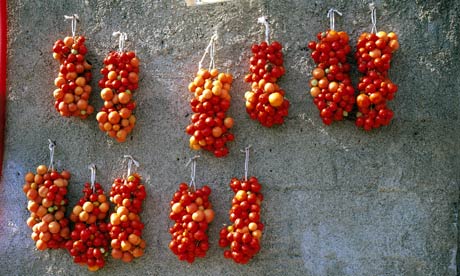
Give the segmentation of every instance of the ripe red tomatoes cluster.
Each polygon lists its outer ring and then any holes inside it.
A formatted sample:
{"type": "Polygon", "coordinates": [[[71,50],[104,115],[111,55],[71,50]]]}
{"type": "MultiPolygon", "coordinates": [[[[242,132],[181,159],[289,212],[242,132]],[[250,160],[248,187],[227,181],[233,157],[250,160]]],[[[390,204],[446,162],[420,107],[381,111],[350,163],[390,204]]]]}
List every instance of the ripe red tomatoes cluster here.
{"type": "Polygon", "coordinates": [[[250,73],[245,76],[245,82],[251,83],[251,91],[245,92],[246,110],[251,119],[259,121],[263,126],[268,127],[283,124],[285,118],[288,114],[289,102],[285,97],[285,92],[276,83],[281,76],[286,72],[283,66],[283,60],[282,45],[277,41],[272,42],[269,46],[265,41],[259,44],[253,44],[251,50],[253,55],[250,59],[250,73]]]}
{"type": "Polygon", "coordinates": [[[76,36],[74,37],[65,37],[64,40],[57,40],[54,45],[53,50],[53,58],[60,62],[59,74],[54,83],[57,88],[53,93],[55,100],[55,109],[64,117],[75,116],[84,119],[89,115],[93,113],[94,109],[88,102],[92,89],[89,84],[92,76],[91,71],[92,66],[86,61],[85,57],[87,50],[84,36],[76,36]]]}
{"type": "Polygon", "coordinates": [[[65,216],[65,211],[68,201],[66,197],[68,181],[70,178],[70,173],[66,171],[58,172],[53,170],[49,171],[45,165],[39,165],[36,170],[36,174],[30,172],[26,174],[23,190],[28,200],[28,209],[31,213],[27,220],[27,224],[33,231],[31,236],[32,240],[36,242],[36,248],[39,250],[63,248],[70,235],[69,221],[65,216]]]}
{"type": "Polygon", "coordinates": [[[170,250],[177,256],[179,260],[191,263],[198,257],[204,258],[209,248],[209,244],[207,232],[208,226],[214,219],[214,212],[209,201],[209,197],[211,193],[211,189],[205,185],[201,189],[193,190],[185,183],[180,183],[178,191],[175,192],[170,203],[171,211],[169,217],[175,222],[173,227],[169,229],[172,239],[169,245],[170,250]]]}
{"type": "Polygon", "coordinates": [[[351,50],[347,33],[342,31],[328,30],[329,31],[317,33],[318,42],[313,41],[309,42],[308,46],[312,51],[311,56],[317,65],[312,71],[312,78],[310,81],[310,94],[314,99],[314,103],[320,112],[320,115],[324,124],[329,125],[334,121],[340,121],[352,111],[355,102],[354,91],[349,74],[350,66],[346,59],[351,50]]]}
{"type": "Polygon", "coordinates": [[[96,271],[105,266],[105,258],[108,254],[109,250],[109,242],[110,240],[106,220],[110,206],[108,201],[100,184],[95,182],[95,190],[92,189],[89,183],[85,183],[83,190],[83,196],[74,207],[70,216],[71,221],[75,223],[74,229],[71,233],[71,240],[67,241],[66,246],[75,263],[86,264],[90,271],[96,271]]]}
{"type": "Polygon", "coordinates": [[[399,45],[396,34],[392,32],[388,33],[382,31],[375,33],[362,33],[358,39],[357,46],[358,49],[355,55],[358,63],[358,71],[366,75],[361,77],[358,86],[359,94],[356,99],[359,112],[357,113],[356,126],[362,127],[366,130],[388,125],[393,117],[393,111],[387,107],[387,101],[392,100],[398,89],[397,85],[391,82],[388,76],[392,55],[399,47],[399,45]]]}
{"type": "Polygon", "coordinates": [[[189,91],[194,94],[194,98],[189,102],[194,113],[191,118],[191,122],[186,129],[186,133],[191,135],[189,142],[190,147],[194,150],[202,149],[213,152],[216,157],[225,157],[229,152],[226,143],[234,140],[234,135],[228,131],[233,127],[234,122],[232,118],[227,116],[226,113],[230,106],[231,97],[229,93],[233,79],[232,75],[228,73],[219,73],[217,69],[213,69],[210,71],[206,69],[200,69],[195,78],[188,86],[189,91]]]}
{"type": "Polygon", "coordinates": [[[119,178],[115,179],[110,192],[110,201],[115,204],[115,212],[111,213],[110,218],[110,222],[108,225],[109,233],[111,240],[111,254],[113,258],[120,259],[125,262],[130,262],[135,258],[141,257],[144,253],[146,245],[145,241],[141,238],[144,227],[139,215],[142,210],[142,204],[146,196],[145,186],[141,182],[141,177],[137,174],[132,174],[125,179],[119,178]]]}
{"type": "Polygon", "coordinates": [[[138,88],[139,76],[139,60],[134,52],[130,51],[126,52],[110,52],[104,60],[104,67],[100,70],[103,77],[99,82],[99,86],[101,89],[100,96],[104,101],[104,105],[98,113],[96,117],[100,129],[119,142],[124,142],[134,127],[136,122],[136,118],[133,114],[136,104],[132,97],[134,91],[138,88]]]}
{"type": "Polygon", "coordinates": [[[234,177],[230,183],[230,187],[235,193],[229,213],[230,221],[234,224],[221,229],[220,234],[219,244],[222,248],[230,246],[230,249],[224,252],[224,257],[233,259],[237,263],[243,264],[248,263],[251,258],[259,252],[260,248],[260,241],[264,226],[261,222],[260,217],[260,206],[263,199],[261,192],[261,185],[256,177],[251,177],[246,181],[242,181],[234,177]]]}

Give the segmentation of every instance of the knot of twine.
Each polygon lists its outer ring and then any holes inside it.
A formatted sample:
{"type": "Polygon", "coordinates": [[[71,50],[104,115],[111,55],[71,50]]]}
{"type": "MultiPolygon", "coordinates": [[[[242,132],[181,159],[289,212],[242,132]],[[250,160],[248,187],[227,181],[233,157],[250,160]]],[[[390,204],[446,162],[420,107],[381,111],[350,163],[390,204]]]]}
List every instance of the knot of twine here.
{"type": "Polygon", "coordinates": [[[333,8],[331,8],[327,13],[327,17],[329,18],[330,22],[330,30],[335,30],[335,14],[339,14],[337,15],[342,16],[342,13],[337,10],[333,8]]]}
{"type": "Polygon", "coordinates": [[[128,178],[131,174],[132,165],[136,165],[134,166],[138,167],[140,166],[139,162],[134,159],[131,155],[124,155],[124,158],[127,159],[128,159],[128,167],[127,172],[127,176],[128,178]]]}
{"type": "Polygon", "coordinates": [[[187,162],[186,167],[188,167],[191,163],[191,180],[189,184],[189,188],[190,187],[194,190],[196,190],[196,184],[195,180],[196,176],[196,159],[201,158],[199,157],[201,156],[197,155],[193,157],[187,162]]]}
{"type": "Polygon", "coordinates": [[[50,158],[50,162],[48,168],[49,172],[50,171],[54,170],[54,151],[56,144],[56,142],[51,140],[52,139],[48,139],[49,144],[50,158]]]}
{"type": "Polygon", "coordinates": [[[264,25],[265,27],[265,40],[267,43],[267,44],[269,43],[270,27],[266,17],[264,16],[258,18],[257,22],[264,25]]]}
{"type": "Polygon", "coordinates": [[[245,153],[245,161],[244,174],[245,172],[244,178],[246,182],[248,179],[249,162],[249,156],[251,145],[249,145],[243,150],[240,151],[245,153]]]}
{"type": "Polygon", "coordinates": [[[373,33],[377,33],[377,28],[376,23],[377,25],[376,10],[374,2],[369,5],[371,12],[371,17],[372,27],[371,32],[373,33]]]}
{"type": "Polygon", "coordinates": [[[71,25],[72,37],[75,38],[76,31],[76,27],[77,23],[79,20],[79,16],[76,14],[74,14],[70,16],[66,15],[64,15],[65,20],[71,20],[71,25]]]}
{"type": "Polygon", "coordinates": [[[95,192],[95,187],[96,171],[96,166],[93,162],[92,164],[90,164],[88,168],[90,169],[91,173],[91,188],[94,194],[95,192]]]}
{"type": "Polygon", "coordinates": [[[112,36],[117,37],[118,37],[119,47],[119,52],[123,52],[125,47],[125,42],[127,39],[127,33],[118,31],[117,32],[113,32],[112,36]]]}
{"type": "Polygon", "coordinates": [[[202,67],[202,64],[204,60],[208,53],[209,53],[210,57],[210,61],[209,70],[211,70],[215,68],[214,55],[215,57],[215,43],[218,37],[217,32],[211,37],[211,38],[209,43],[205,50],[205,51],[199,63],[199,69],[203,68],[202,67]]]}

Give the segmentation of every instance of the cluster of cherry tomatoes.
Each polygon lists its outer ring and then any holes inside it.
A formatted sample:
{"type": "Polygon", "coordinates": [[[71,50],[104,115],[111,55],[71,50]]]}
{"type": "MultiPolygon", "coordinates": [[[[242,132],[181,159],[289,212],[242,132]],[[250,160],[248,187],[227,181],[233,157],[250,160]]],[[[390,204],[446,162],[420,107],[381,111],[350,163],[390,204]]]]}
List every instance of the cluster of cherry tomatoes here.
{"type": "Polygon", "coordinates": [[[369,130],[383,126],[388,125],[393,117],[393,111],[387,107],[387,101],[392,100],[398,89],[397,85],[391,82],[388,77],[388,73],[393,52],[399,48],[399,45],[396,34],[392,32],[388,33],[381,31],[376,33],[362,33],[358,39],[357,46],[358,51],[354,54],[358,64],[358,71],[365,75],[360,78],[358,86],[359,94],[356,99],[359,112],[357,113],[356,126],[369,130]]]}
{"type": "Polygon", "coordinates": [[[30,216],[27,220],[27,224],[33,231],[31,237],[36,244],[36,248],[39,250],[63,248],[70,235],[69,221],[65,216],[65,211],[68,201],[66,197],[68,181],[71,176],[67,170],[60,173],[54,170],[49,170],[44,164],[37,167],[35,174],[30,172],[25,175],[25,183],[23,187],[23,191],[28,199],[28,205],[27,209],[31,212],[30,216]]]}
{"type": "Polygon", "coordinates": [[[115,211],[110,214],[110,222],[108,225],[109,233],[111,240],[111,254],[113,258],[120,259],[125,262],[130,262],[135,258],[142,257],[146,245],[145,241],[141,238],[144,227],[139,215],[142,210],[142,204],[146,196],[145,186],[141,182],[141,176],[136,173],[128,176],[126,179],[120,178],[116,178],[112,185],[110,193],[110,201],[115,204],[115,211]]]}
{"type": "Polygon", "coordinates": [[[261,247],[260,242],[264,226],[261,222],[260,217],[261,203],[263,199],[261,192],[261,185],[256,177],[251,177],[245,181],[234,178],[230,181],[230,187],[235,193],[229,215],[230,220],[233,224],[221,229],[219,243],[220,247],[226,247],[230,246],[229,250],[224,251],[224,257],[233,259],[237,263],[244,264],[248,263],[251,258],[258,253],[261,247]]]}
{"type": "Polygon", "coordinates": [[[105,258],[108,254],[109,250],[109,238],[106,220],[110,206],[106,196],[100,184],[95,182],[94,192],[89,183],[85,183],[83,190],[83,196],[74,207],[70,216],[70,220],[75,223],[73,231],[71,233],[71,240],[67,241],[66,246],[75,263],[86,264],[90,271],[96,271],[105,266],[105,258]]]}
{"type": "Polygon", "coordinates": [[[216,157],[225,157],[229,152],[226,143],[234,140],[234,135],[228,131],[233,127],[234,122],[232,118],[227,116],[226,112],[229,108],[231,99],[230,92],[233,76],[229,73],[219,73],[217,69],[208,70],[206,69],[200,69],[195,78],[188,86],[189,91],[194,94],[194,98],[189,102],[194,113],[191,118],[191,122],[186,129],[186,133],[191,135],[189,143],[191,148],[194,150],[202,149],[213,152],[216,157]]]}
{"type": "Polygon", "coordinates": [[[349,43],[349,38],[347,33],[342,31],[328,30],[329,31],[317,33],[318,42],[313,41],[309,42],[308,46],[312,51],[311,56],[317,65],[312,71],[312,78],[310,81],[310,94],[314,99],[314,103],[320,112],[320,115],[324,124],[329,125],[334,121],[340,121],[352,111],[355,102],[354,91],[349,74],[350,66],[346,59],[351,50],[349,43]]]}
{"type": "Polygon", "coordinates": [[[169,245],[170,250],[177,256],[179,260],[191,263],[198,257],[204,258],[209,248],[209,244],[207,232],[208,226],[214,219],[214,212],[209,201],[209,197],[211,193],[211,189],[205,185],[201,189],[193,190],[185,183],[180,183],[178,191],[175,192],[170,203],[171,211],[169,217],[175,222],[174,226],[169,229],[172,239],[169,245]]]}
{"type": "Polygon", "coordinates": [[[138,87],[139,75],[139,60],[134,52],[130,51],[124,52],[114,52],[109,53],[104,60],[104,68],[100,69],[103,77],[98,84],[101,89],[100,96],[104,101],[104,105],[98,113],[96,117],[100,129],[119,142],[124,142],[134,127],[136,122],[136,118],[133,113],[137,103],[133,100],[133,93],[138,87]]]}
{"type": "Polygon", "coordinates": [[[58,39],[53,46],[53,58],[60,62],[59,74],[54,83],[57,88],[53,93],[55,100],[55,108],[61,115],[66,117],[73,116],[79,117],[83,119],[93,113],[94,109],[88,102],[92,89],[89,84],[92,76],[91,71],[92,66],[86,61],[85,57],[87,50],[84,36],[69,37],[64,37],[64,40],[58,39]]]}
{"type": "Polygon", "coordinates": [[[253,55],[250,59],[250,73],[245,76],[245,82],[251,83],[251,91],[245,92],[246,106],[246,110],[251,119],[259,121],[263,126],[270,127],[284,123],[284,119],[288,114],[289,102],[285,97],[285,92],[276,83],[281,76],[285,74],[285,69],[283,66],[283,60],[282,45],[277,41],[272,42],[269,46],[265,41],[261,43],[252,45],[251,50],[253,55]]]}

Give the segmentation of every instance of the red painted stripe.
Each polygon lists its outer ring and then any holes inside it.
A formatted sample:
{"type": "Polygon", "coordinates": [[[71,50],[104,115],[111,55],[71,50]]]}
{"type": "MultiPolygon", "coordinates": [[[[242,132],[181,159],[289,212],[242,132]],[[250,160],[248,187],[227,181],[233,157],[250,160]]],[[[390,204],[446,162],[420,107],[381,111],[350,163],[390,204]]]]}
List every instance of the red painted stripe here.
{"type": "Polygon", "coordinates": [[[4,138],[6,115],[6,87],[7,65],[7,7],[6,0],[0,0],[0,178],[2,175],[3,162],[4,150],[4,138]]]}

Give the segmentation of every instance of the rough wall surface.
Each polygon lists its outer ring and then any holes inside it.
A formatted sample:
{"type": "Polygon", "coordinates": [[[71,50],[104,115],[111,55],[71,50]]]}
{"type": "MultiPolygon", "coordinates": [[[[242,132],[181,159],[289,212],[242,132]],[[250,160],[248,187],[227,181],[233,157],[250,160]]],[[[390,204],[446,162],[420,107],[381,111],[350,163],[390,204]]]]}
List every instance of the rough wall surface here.
{"type": "MultiPolygon", "coordinates": [[[[129,264],[111,260],[97,275],[421,275],[457,275],[459,176],[459,31],[459,1],[375,1],[377,7],[378,29],[397,32],[402,47],[395,55],[390,72],[391,79],[401,87],[390,106],[395,110],[395,118],[390,126],[368,133],[357,129],[351,121],[336,123],[329,127],[323,125],[308,93],[308,75],[314,65],[305,46],[317,32],[328,28],[327,9],[334,6],[345,14],[336,20],[336,28],[350,33],[354,44],[360,32],[370,30],[369,1],[272,1],[268,0],[236,1],[198,7],[186,7],[183,0],[160,1],[81,0],[64,1],[8,0],[9,27],[7,132],[4,174],[0,186],[0,275],[92,275],[86,269],[74,264],[65,250],[38,252],[29,236],[31,231],[25,223],[27,216],[26,199],[21,190],[25,173],[48,161],[47,138],[57,140],[56,159],[58,169],[69,169],[73,174],[69,193],[72,206],[80,196],[82,184],[89,180],[88,163],[95,162],[98,167],[98,180],[108,191],[113,179],[123,173],[122,155],[131,154],[141,162],[139,170],[147,185],[148,196],[142,218],[146,225],[144,235],[149,247],[143,257],[129,264]],[[206,258],[198,260],[192,265],[178,261],[168,248],[170,238],[167,228],[172,225],[168,217],[169,200],[180,182],[189,180],[189,171],[185,164],[195,153],[188,149],[188,137],[183,131],[189,120],[187,83],[193,78],[205,46],[216,27],[218,31],[217,66],[237,76],[232,91],[233,99],[229,114],[235,118],[236,141],[230,144],[230,156],[219,160],[204,152],[198,163],[197,183],[210,185],[216,217],[210,228],[211,247],[206,258]],[[142,62],[140,88],[136,94],[138,123],[129,142],[116,144],[98,129],[94,116],[85,121],[62,118],[54,110],[51,92],[58,65],[52,58],[51,48],[55,40],[70,34],[70,24],[62,20],[64,15],[78,13],[81,20],[77,33],[87,35],[88,57],[95,67],[93,87],[97,86],[102,60],[109,50],[116,49],[117,43],[111,35],[113,31],[126,31],[130,39],[126,46],[136,51],[142,62]],[[287,122],[282,127],[267,129],[249,119],[244,110],[243,94],[249,88],[242,79],[248,68],[250,44],[263,39],[263,28],[255,22],[261,15],[269,15],[273,38],[283,42],[287,73],[280,81],[292,104],[287,122]],[[254,146],[249,169],[264,185],[263,220],[266,225],[261,252],[248,265],[242,266],[225,259],[217,243],[219,230],[228,220],[227,212],[233,194],[227,186],[231,177],[243,175],[244,156],[239,151],[249,144],[254,146]]],[[[102,104],[96,88],[91,98],[97,110],[102,104]]]]}

